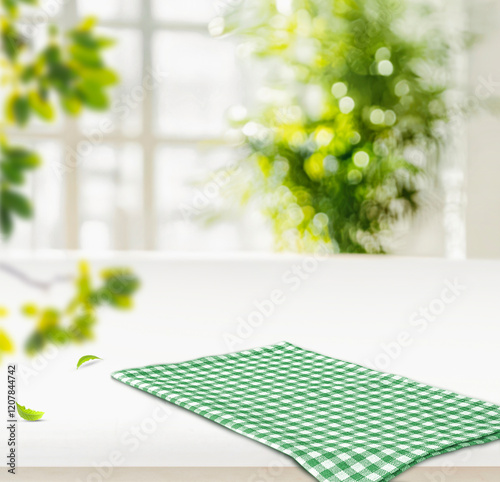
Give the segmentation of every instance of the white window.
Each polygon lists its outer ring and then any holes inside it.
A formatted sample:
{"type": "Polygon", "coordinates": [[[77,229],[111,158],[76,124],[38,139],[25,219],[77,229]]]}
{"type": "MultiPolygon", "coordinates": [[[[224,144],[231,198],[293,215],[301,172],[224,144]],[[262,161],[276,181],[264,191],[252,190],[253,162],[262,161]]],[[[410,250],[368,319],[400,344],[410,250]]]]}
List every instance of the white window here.
{"type": "MultiPolygon", "coordinates": [[[[100,30],[118,42],[107,54],[108,62],[120,73],[121,83],[114,89],[112,110],[103,113],[87,112],[79,119],[60,119],[52,125],[33,123],[27,130],[13,132],[10,140],[31,146],[41,153],[45,165],[29,176],[24,190],[31,195],[35,206],[34,220],[17,222],[13,237],[6,249],[161,250],[224,250],[271,249],[271,235],[261,218],[252,210],[242,214],[241,208],[226,208],[224,217],[216,223],[202,223],[194,214],[210,219],[215,208],[223,204],[222,189],[216,190],[209,174],[219,167],[223,170],[243,155],[229,141],[226,115],[229,107],[247,104],[256,82],[246,88],[249,77],[238,60],[235,38],[211,38],[208,24],[224,0],[67,0],[52,20],[68,28],[90,14],[98,16],[100,30]]],[[[454,135],[455,143],[450,141],[451,161],[446,163],[443,174],[444,204],[440,212],[425,213],[404,238],[400,254],[460,257],[465,256],[464,185],[464,135],[454,135]]]]}
{"type": "Polygon", "coordinates": [[[66,26],[74,25],[88,15],[97,15],[101,32],[117,40],[116,45],[106,53],[107,60],[119,73],[121,82],[113,92],[113,105],[109,112],[87,112],[79,119],[61,119],[51,125],[34,125],[11,136],[12,141],[34,146],[43,156],[44,166],[29,176],[30,182],[24,187],[35,202],[35,218],[29,222],[17,221],[13,238],[7,245],[11,248],[31,249],[138,250],[144,249],[193,250],[235,250],[255,247],[252,225],[247,216],[232,216],[230,220],[209,225],[198,222],[194,215],[212,209],[222,195],[211,188],[210,172],[234,162],[238,154],[227,140],[226,109],[242,102],[244,77],[239,70],[234,39],[214,39],[208,32],[208,23],[217,13],[211,0],[72,0],[64,3],[54,21],[66,26]]]}

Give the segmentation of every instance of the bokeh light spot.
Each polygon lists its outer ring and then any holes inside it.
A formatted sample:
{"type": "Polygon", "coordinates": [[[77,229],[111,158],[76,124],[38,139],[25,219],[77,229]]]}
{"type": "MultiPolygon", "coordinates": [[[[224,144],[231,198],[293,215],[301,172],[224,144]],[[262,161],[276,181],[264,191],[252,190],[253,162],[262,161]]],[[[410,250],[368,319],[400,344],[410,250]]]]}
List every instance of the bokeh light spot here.
{"type": "Polygon", "coordinates": [[[391,126],[395,124],[397,119],[397,117],[394,111],[390,110],[387,110],[384,115],[384,123],[389,126],[391,126]]]}
{"type": "Polygon", "coordinates": [[[369,163],[370,159],[369,155],[364,151],[358,151],[353,157],[353,161],[356,166],[362,168],[366,167],[369,163]]]}
{"type": "Polygon", "coordinates": [[[314,216],[313,221],[314,225],[318,228],[321,229],[325,228],[328,224],[329,220],[328,216],[324,213],[319,213],[314,216]]]}
{"type": "Polygon", "coordinates": [[[339,108],[342,113],[347,114],[351,112],[354,108],[355,104],[354,100],[350,97],[346,96],[341,99],[339,103],[339,108]]]}
{"type": "Polygon", "coordinates": [[[345,83],[341,82],[334,83],[331,89],[332,94],[337,98],[341,98],[345,96],[347,94],[348,90],[348,89],[345,83]]]}
{"type": "Polygon", "coordinates": [[[378,49],[375,55],[375,59],[380,62],[381,61],[385,60],[389,60],[391,56],[391,54],[390,50],[386,47],[382,47],[378,49]]]}
{"type": "Polygon", "coordinates": [[[349,140],[352,145],[358,144],[359,143],[361,139],[361,135],[357,132],[354,132],[350,138],[349,140]]]}
{"type": "Polygon", "coordinates": [[[408,82],[405,80],[401,80],[403,81],[398,82],[395,87],[395,94],[399,97],[406,95],[410,92],[410,88],[408,82]]]}
{"type": "Polygon", "coordinates": [[[393,73],[394,69],[392,62],[388,60],[383,60],[378,63],[378,70],[379,74],[385,76],[389,76],[393,73]]]}
{"type": "Polygon", "coordinates": [[[336,157],[331,155],[327,155],[323,160],[323,164],[325,171],[329,173],[333,173],[337,172],[339,165],[338,161],[336,157]]]}
{"type": "Polygon", "coordinates": [[[227,115],[230,120],[234,122],[240,122],[244,120],[247,116],[247,108],[242,105],[232,105],[228,110],[227,115]]]}
{"type": "Polygon", "coordinates": [[[348,178],[348,182],[352,184],[358,184],[362,179],[362,175],[360,171],[356,169],[353,169],[349,171],[347,178],[348,178]]]}
{"type": "Polygon", "coordinates": [[[208,26],[209,34],[215,37],[223,34],[225,29],[225,21],[223,17],[214,17],[210,22],[208,26]]]}
{"type": "Polygon", "coordinates": [[[332,140],[334,136],[333,132],[329,129],[324,128],[320,128],[315,135],[315,140],[318,146],[325,146],[329,145],[332,140]]]}
{"type": "Polygon", "coordinates": [[[374,124],[379,125],[377,124],[382,124],[384,121],[385,116],[383,111],[381,109],[377,108],[373,110],[372,111],[370,115],[370,121],[374,124]]]}

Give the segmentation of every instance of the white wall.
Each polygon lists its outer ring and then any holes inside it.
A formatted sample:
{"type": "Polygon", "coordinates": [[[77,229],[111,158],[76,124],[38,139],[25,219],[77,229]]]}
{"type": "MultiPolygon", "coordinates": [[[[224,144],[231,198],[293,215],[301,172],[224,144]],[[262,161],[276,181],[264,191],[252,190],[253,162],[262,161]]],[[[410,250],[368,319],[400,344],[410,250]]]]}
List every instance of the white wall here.
{"type": "MultiPolygon", "coordinates": [[[[499,116],[494,116],[484,112],[471,118],[468,127],[468,141],[467,194],[467,255],[471,258],[500,258],[500,109],[499,116]]],[[[496,95],[500,106],[500,0],[470,1],[472,26],[484,34],[484,38],[474,47],[470,54],[469,65],[469,80],[473,93],[477,88],[481,96],[488,92],[487,88],[477,87],[482,84],[491,85],[492,100],[496,95]]]]}

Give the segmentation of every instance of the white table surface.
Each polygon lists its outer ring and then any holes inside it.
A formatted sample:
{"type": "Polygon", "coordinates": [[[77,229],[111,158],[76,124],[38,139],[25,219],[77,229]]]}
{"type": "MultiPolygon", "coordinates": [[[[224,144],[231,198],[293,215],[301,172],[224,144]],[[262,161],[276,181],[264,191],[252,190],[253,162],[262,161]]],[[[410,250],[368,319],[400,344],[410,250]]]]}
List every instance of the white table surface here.
{"type": "MultiPolygon", "coordinates": [[[[90,467],[98,465],[143,466],[294,466],[294,462],[270,449],[189,412],[111,379],[111,371],[156,363],[176,362],[198,357],[266,345],[285,340],[311,350],[364,365],[374,365],[388,371],[500,405],[500,261],[451,262],[442,260],[360,256],[323,259],[293,291],[289,270],[302,266],[305,258],[289,256],[234,256],[227,258],[189,256],[156,258],[143,256],[113,259],[93,259],[92,266],[132,266],[144,282],[133,311],[121,312],[105,309],[101,312],[97,340],[82,346],[63,348],[31,360],[24,357],[20,348],[12,359],[19,364],[18,402],[29,407],[47,412],[41,423],[19,422],[19,466],[69,466],[90,467]],[[246,318],[255,307],[254,301],[269,298],[272,290],[281,290],[285,301],[238,346],[228,346],[223,334],[236,333],[237,317],[246,318]],[[426,329],[411,323],[420,309],[443,309],[426,329]],[[99,355],[105,359],[75,371],[76,360],[85,353],[99,355]],[[447,281],[459,285],[455,299],[439,303],[447,281]],[[404,334],[410,345],[397,350],[393,342],[404,334]],[[396,351],[393,360],[385,354],[388,347],[396,351]]],[[[58,286],[44,294],[0,272],[0,305],[8,305],[13,315],[2,323],[21,343],[32,323],[15,312],[21,303],[30,300],[58,306],[70,293],[68,286],[58,286]]],[[[425,465],[500,466],[500,442],[430,459],[425,465]]],[[[48,279],[55,275],[74,272],[75,257],[46,259],[17,257],[3,260],[38,279],[48,279]]],[[[0,407],[5,412],[5,395],[0,407]]],[[[6,357],[1,364],[6,369],[6,357]]]]}

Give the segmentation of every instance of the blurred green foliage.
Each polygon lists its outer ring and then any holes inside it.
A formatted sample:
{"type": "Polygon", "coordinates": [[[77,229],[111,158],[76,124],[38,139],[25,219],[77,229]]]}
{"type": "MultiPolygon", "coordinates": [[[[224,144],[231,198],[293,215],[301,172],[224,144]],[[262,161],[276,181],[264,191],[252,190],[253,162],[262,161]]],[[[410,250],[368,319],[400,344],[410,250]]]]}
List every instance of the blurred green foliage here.
{"type": "Polygon", "coordinates": [[[278,249],[313,250],[319,245],[333,245],[333,251],[353,253],[382,253],[387,251],[396,224],[418,210],[421,204],[421,194],[436,181],[436,165],[444,139],[443,127],[450,119],[451,103],[450,94],[455,87],[453,73],[454,56],[465,47],[466,34],[446,28],[446,11],[440,12],[429,2],[418,0],[248,0],[225,17],[225,33],[234,31],[242,41],[239,50],[267,68],[267,85],[259,90],[263,101],[259,110],[238,121],[250,151],[247,162],[254,170],[253,178],[243,196],[247,198],[257,197],[274,226],[278,249]]]}
{"type": "Polygon", "coordinates": [[[23,147],[10,146],[5,131],[9,127],[25,127],[32,119],[37,118],[43,122],[53,122],[58,110],[72,116],[78,116],[84,108],[103,110],[109,107],[108,89],[119,81],[117,74],[105,64],[103,51],[113,45],[114,41],[95,32],[96,20],[92,18],[86,19],[79,25],[61,35],[54,24],[37,24],[35,28],[26,28],[29,23],[23,16],[24,8],[28,7],[28,15],[35,16],[38,4],[37,0],[1,0],[0,31],[0,51],[1,87],[5,94],[3,105],[3,121],[0,128],[0,233],[7,237],[13,233],[15,217],[30,218],[33,210],[30,200],[21,192],[20,187],[24,184],[26,171],[36,169],[41,163],[38,154],[23,147]],[[37,36],[42,38],[46,33],[47,41],[40,47],[37,36]]]}
{"type": "MultiPolygon", "coordinates": [[[[14,352],[14,345],[13,341],[10,336],[4,328],[0,328],[0,361],[3,354],[14,352]]],[[[6,307],[0,306],[0,319],[7,317],[9,313],[6,307]]]]}
{"type": "Polygon", "coordinates": [[[129,309],[133,307],[133,296],[140,287],[140,282],[138,278],[131,270],[123,268],[113,268],[105,270],[101,273],[101,283],[97,287],[93,282],[90,268],[86,262],[81,262],[79,266],[79,272],[75,282],[76,293],[64,309],[52,307],[40,307],[32,303],[23,306],[22,313],[35,322],[35,328],[27,340],[25,347],[28,354],[34,354],[40,351],[49,343],[61,345],[75,342],[80,343],[94,338],[94,331],[97,320],[97,309],[106,306],[121,309],[129,309]]]}

